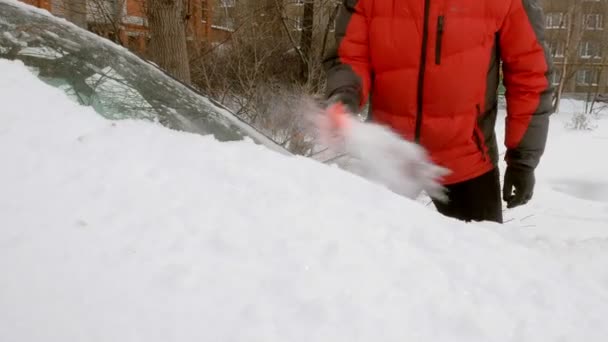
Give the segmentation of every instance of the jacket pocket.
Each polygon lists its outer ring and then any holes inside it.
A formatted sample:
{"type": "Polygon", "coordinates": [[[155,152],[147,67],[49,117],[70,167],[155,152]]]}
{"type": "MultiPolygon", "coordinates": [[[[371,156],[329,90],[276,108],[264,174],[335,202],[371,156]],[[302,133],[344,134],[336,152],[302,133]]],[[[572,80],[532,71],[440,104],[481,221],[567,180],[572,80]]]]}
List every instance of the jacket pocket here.
{"type": "Polygon", "coordinates": [[[436,36],[435,57],[435,64],[440,66],[441,62],[443,37],[445,26],[445,18],[443,15],[438,17],[437,23],[436,36]]]}

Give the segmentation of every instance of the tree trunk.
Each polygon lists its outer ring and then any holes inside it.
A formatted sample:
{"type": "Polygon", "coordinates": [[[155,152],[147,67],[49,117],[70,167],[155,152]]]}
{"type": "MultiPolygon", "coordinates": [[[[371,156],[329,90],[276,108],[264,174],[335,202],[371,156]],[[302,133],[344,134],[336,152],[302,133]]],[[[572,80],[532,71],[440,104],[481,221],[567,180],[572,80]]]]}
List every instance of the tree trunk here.
{"type": "Polygon", "coordinates": [[[312,39],[313,35],[314,15],[314,1],[309,0],[304,3],[302,22],[301,44],[300,44],[302,53],[301,70],[301,74],[302,80],[306,82],[309,78],[310,74],[310,66],[313,60],[312,55],[312,39]]]}
{"type": "Polygon", "coordinates": [[[331,29],[331,27],[335,25],[334,22],[336,19],[338,12],[340,8],[340,5],[336,5],[332,11],[330,15],[325,29],[323,34],[323,38],[322,42],[321,49],[319,52],[319,60],[323,60],[325,56],[327,49],[327,44],[329,36],[331,29]]]}
{"type": "Polygon", "coordinates": [[[182,0],[147,0],[147,7],[149,26],[151,39],[149,47],[151,59],[170,74],[181,81],[190,84],[191,78],[187,46],[186,35],[185,8],[182,0]]]}
{"type": "Polygon", "coordinates": [[[591,101],[587,114],[593,114],[594,108],[598,97],[600,93],[600,88],[602,71],[603,67],[599,66],[597,68],[597,74],[596,81],[597,87],[596,85],[595,91],[591,100],[591,101]]]}

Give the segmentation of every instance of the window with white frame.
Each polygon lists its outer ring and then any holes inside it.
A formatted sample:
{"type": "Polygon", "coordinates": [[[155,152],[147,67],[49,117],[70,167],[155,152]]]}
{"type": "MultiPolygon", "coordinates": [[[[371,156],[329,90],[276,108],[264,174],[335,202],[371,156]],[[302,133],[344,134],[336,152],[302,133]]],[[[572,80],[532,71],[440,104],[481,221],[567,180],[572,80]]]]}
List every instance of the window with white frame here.
{"type": "Polygon", "coordinates": [[[303,20],[302,16],[297,16],[294,18],[295,22],[295,29],[299,31],[301,31],[303,28],[303,20]]]}
{"type": "Polygon", "coordinates": [[[577,85],[586,86],[596,86],[597,84],[597,71],[592,69],[582,69],[577,71],[576,77],[576,81],[577,85]]]}
{"type": "Polygon", "coordinates": [[[545,15],[546,23],[546,28],[554,29],[559,28],[563,28],[567,25],[566,24],[564,13],[558,12],[550,12],[545,15]]]}
{"type": "Polygon", "coordinates": [[[559,85],[559,83],[561,80],[561,69],[555,69],[553,73],[551,75],[551,81],[552,85],[559,85]]]}
{"type": "Polygon", "coordinates": [[[580,45],[579,52],[579,56],[586,59],[591,58],[601,58],[600,44],[596,41],[583,41],[580,45]]]}
{"type": "Polygon", "coordinates": [[[233,12],[236,6],[236,0],[214,0],[217,10],[213,11],[208,15],[213,15],[213,27],[217,29],[226,30],[230,31],[235,29],[235,18],[233,12]]]}
{"type": "Polygon", "coordinates": [[[603,16],[604,15],[595,13],[593,14],[586,14],[584,18],[584,25],[585,29],[590,30],[602,30],[603,28],[603,16]]]}
{"type": "Polygon", "coordinates": [[[549,47],[552,57],[560,58],[564,57],[564,43],[561,41],[550,41],[549,43],[549,47]]]}

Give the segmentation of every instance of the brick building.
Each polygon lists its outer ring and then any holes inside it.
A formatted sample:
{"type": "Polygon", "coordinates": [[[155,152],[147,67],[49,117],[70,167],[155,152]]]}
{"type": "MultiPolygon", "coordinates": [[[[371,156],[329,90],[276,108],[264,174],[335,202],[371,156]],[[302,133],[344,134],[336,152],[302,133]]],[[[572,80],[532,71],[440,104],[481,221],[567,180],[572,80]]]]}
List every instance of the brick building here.
{"type": "Polygon", "coordinates": [[[546,21],[547,39],[556,68],[556,73],[553,82],[556,86],[562,77],[565,77],[564,93],[582,93],[595,92],[604,93],[608,92],[608,27],[606,27],[606,17],[608,13],[608,0],[545,0],[544,4],[546,21]]]}
{"type": "Polygon", "coordinates": [[[51,9],[51,0],[22,0],[22,2],[26,3],[33,6],[44,9],[50,11],[51,9]]]}
{"type": "MultiPolygon", "coordinates": [[[[26,3],[47,10],[54,15],[68,20],[99,35],[114,41],[136,52],[141,53],[145,52],[148,41],[148,33],[147,22],[144,7],[145,0],[20,0],[26,3]]],[[[188,22],[187,29],[187,38],[190,43],[203,42],[213,38],[216,34],[212,32],[213,9],[216,1],[201,0],[197,1],[186,1],[188,22]]]]}
{"type": "MultiPolygon", "coordinates": [[[[148,40],[147,22],[144,10],[144,4],[146,0],[20,0],[26,3],[47,10],[56,16],[64,18],[80,26],[127,47],[136,52],[145,52],[148,40]]],[[[270,1],[268,0],[184,0],[188,10],[188,41],[194,43],[223,41],[230,38],[231,34],[238,26],[238,22],[241,18],[237,12],[251,4],[255,7],[259,5],[258,1],[270,1]]],[[[285,6],[288,24],[296,34],[302,29],[302,19],[304,0],[286,0],[285,6]]],[[[327,25],[327,16],[315,15],[316,20],[315,25],[327,25]]],[[[316,8],[319,8],[320,1],[316,0],[316,8]]]]}

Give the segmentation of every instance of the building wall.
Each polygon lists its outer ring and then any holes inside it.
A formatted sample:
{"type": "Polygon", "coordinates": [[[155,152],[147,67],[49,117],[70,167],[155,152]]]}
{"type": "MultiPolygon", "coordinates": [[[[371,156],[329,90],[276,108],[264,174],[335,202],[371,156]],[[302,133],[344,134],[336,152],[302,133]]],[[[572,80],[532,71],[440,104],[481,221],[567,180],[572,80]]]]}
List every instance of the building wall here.
{"type": "MultiPolygon", "coordinates": [[[[149,40],[144,8],[145,0],[81,0],[87,2],[87,28],[92,31],[111,40],[122,44],[138,53],[145,52],[149,40]],[[91,13],[95,11],[95,6],[119,6],[115,11],[120,19],[119,31],[116,33],[116,25],[112,25],[103,15],[91,13]]],[[[204,0],[190,1],[184,0],[189,6],[189,18],[187,30],[188,39],[191,45],[203,42],[218,42],[228,40],[238,24],[237,6],[248,5],[259,6],[259,0],[204,0]]],[[[299,34],[302,28],[303,0],[284,0],[287,23],[295,37],[299,39],[299,34]]],[[[35,6],[46,9],[55,15],[69,20],[66,9],[66,0],[20,0],[35,6]]],[[[326,27],[329,11],[320,5],[327,1],[315,0],[315,26],[324,28],[315,30],[315,47],[320,37],[320,33],[326,27]]],[[[272,4],[276,0],[264,0],[272,4]]]]}
{"type": "Polygon", "coordinates": [[[566,76],[568,80],[563,90],[567,93],[608,92],[608,0],[545,0],[544,6],[546,19],[547,40],[552,49],[556,68],[559,73],[557,77],[561,77],[561,72],[565,62],[566,66],[566,76]],[[587,15],[596,15],[600,24],[586,29],[584,19],[587,15]],[[565,57],[565,47],[570,35],[570,44],[574,52],[565,57]],[[592,82],[584,82],[583,73],[591,76],[592,82]],[[586,57],[583,52],[591,52],[592,57],[586,57]],[[599,75],[599,82],[593,74],[599,75]],[[565,21],[559,20],[566,17],[565,21]],[[580,44],[585,44],[583,49],[580,44]]]}
{"type": "Polygon", "coordinates": [[[39,8],[44,9],[50,12],[51,10],[51,1],[49,0],[22,0],[23,2],[28,4],[39,8]]]}
{"type": "MultiPolygon", "coordinates": [[[[149,32],[144,8],[145,0],[82,0],[86,8],[86,28],[100,35],[123,45],[137,53],[145,54],[149,40],[149,32]],[[105,13],[114,12],[116,22],[110,22],[105,15],[95,14],[95,6],[105,6],[105,13]]],[[[213,14],[212,0],[203,0],[193,1],[183,0],[189,6],[188,11],[189,18],[187,29],[188,41],[193,45],[209,39],[212,35],[211,31],[213,14]]],[[[71,20],[67,9],[66,0],[20,0],[26,3],[41,8],[46,9],[54,15],[71,20]]]]}

